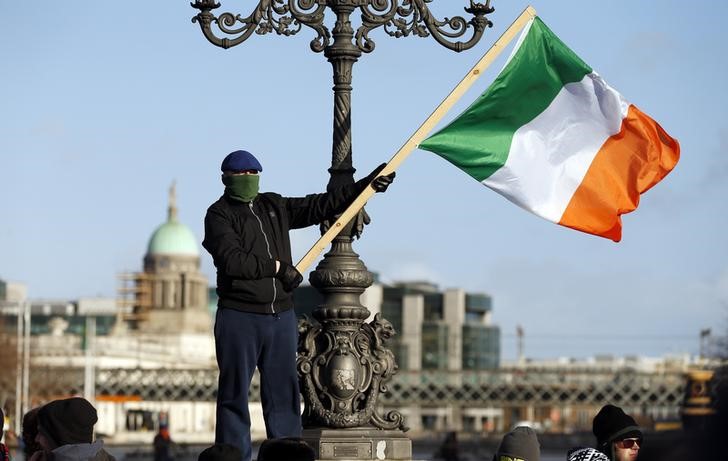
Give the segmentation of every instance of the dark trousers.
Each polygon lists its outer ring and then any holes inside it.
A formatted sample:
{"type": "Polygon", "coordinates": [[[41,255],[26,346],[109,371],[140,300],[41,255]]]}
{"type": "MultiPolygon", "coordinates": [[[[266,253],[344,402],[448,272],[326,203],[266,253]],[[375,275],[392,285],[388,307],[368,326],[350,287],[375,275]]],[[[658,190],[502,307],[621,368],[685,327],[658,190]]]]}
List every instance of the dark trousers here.
{"type": "Polygon", "coordinates": [[[300,399],[296,368],[297,324],[295,313],[292,309],[275,315],[247,313],[220,307],[217,312],[214,332],[215,336],[217,360],[220,373],[217,398],[216,427],[216,443],[225,443],[240,447],[244,461],[251,461],[250,418],[248,406],[248,394],[251,381],[256,365],[260,371],[261,404],[268,438],[301,436],[300,399]]]}

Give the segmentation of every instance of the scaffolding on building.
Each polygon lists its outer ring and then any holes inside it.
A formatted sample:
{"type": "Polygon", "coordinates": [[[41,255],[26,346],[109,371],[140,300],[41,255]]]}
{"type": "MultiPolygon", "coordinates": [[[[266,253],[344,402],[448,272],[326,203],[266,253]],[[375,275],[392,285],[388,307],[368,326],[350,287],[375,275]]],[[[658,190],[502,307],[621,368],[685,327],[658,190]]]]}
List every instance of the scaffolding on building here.
{"type": "Polygon", "coordinates": [[[125,272],[117,275],[117,305],[118,315],[117,324],[121,325],[123,323],[127,324],[133,328],[137,327],[139,323],[148,319],[149,313],[153,308],[153,298],[151,290],[153,274],[142,272],[125,272]]]}

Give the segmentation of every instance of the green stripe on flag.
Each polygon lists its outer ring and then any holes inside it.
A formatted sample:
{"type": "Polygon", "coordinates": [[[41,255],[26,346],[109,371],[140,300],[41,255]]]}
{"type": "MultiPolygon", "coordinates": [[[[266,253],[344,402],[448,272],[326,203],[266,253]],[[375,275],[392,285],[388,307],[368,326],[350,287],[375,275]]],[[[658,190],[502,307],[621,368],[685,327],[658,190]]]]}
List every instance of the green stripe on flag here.
{"type": "Polygon", "coordinates": [[[565,84],[580,81],[593,70],[575,54],[537,17],[534,21],[520,47],[498,77],[472,105],[448,125],[422,142],[419,147],[437,154],[454,164],[479,181],[486,179],[505,164],[514,133],[520,127],[531,121],[548,107],[565,84]]]}

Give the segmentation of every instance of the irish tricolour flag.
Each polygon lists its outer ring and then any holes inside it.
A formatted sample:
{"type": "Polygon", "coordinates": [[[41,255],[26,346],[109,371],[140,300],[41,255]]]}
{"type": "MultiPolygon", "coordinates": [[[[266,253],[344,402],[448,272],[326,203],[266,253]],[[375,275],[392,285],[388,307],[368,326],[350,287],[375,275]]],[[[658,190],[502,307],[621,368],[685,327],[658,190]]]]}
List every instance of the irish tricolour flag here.
{"type": "Polygon", "coordinates": [[[447,126],[421,143],[419,147],[436,153],[457,166],[474,178],[523,208],[553,222],[617,241],[621,239],[621,215],[637,208],[640,195],[661,180],[678,162],[680,145],[653,120],[627,101],[574,53],[538,18],[534,18],[524,29],[508,63],[492,85],[462,114],[447,126]]]}

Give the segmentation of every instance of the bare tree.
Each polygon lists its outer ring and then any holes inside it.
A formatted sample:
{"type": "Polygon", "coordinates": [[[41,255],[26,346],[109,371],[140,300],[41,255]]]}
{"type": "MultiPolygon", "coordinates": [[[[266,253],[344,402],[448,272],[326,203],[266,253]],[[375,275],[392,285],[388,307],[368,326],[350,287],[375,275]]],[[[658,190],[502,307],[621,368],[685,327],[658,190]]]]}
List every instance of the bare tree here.
{"type": "Polygon", "coordinates": [[[17,354],[17,338],[16,333],[11,330],[5,317],[0,316],[0,405],[8,416],[12,416],[15,414],[16,396],[16,389],[17,367],[18,363],[17,354]]]}

